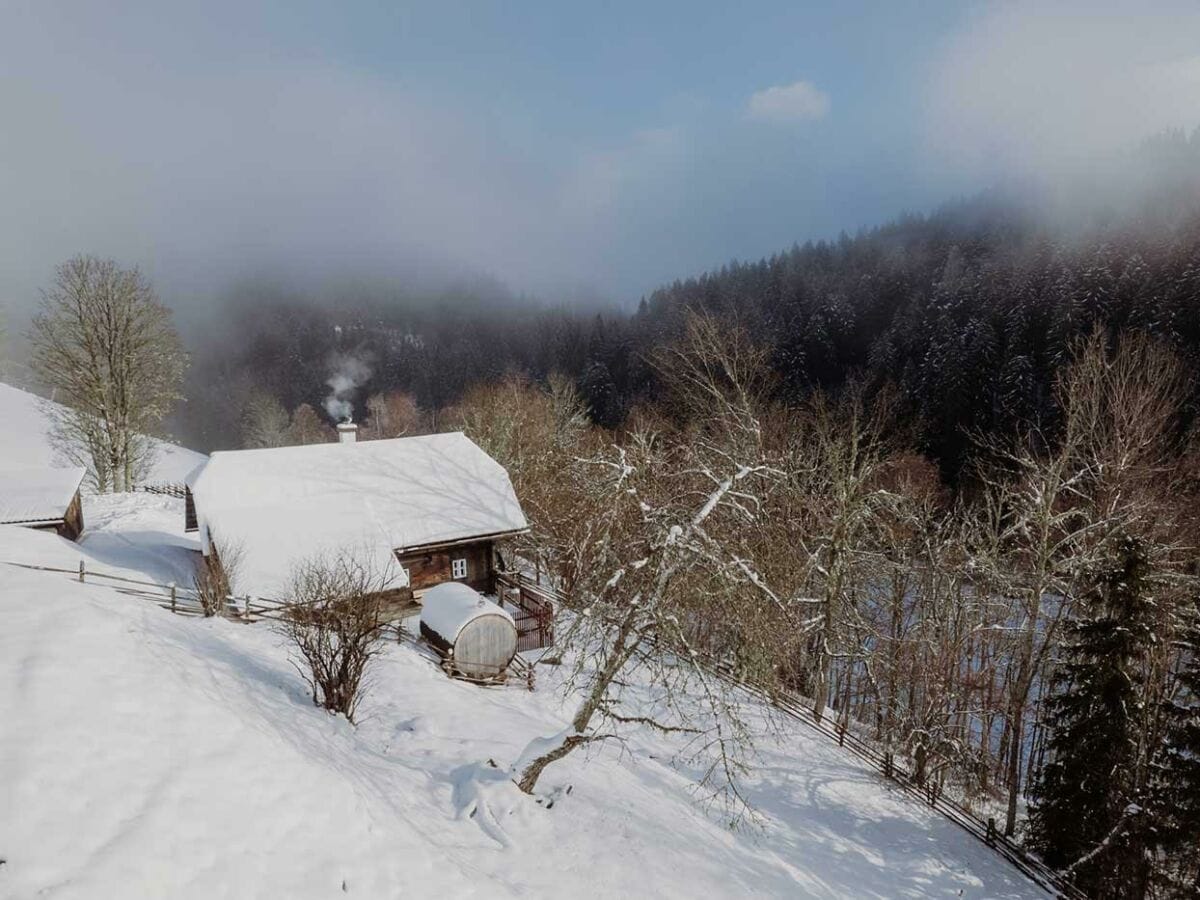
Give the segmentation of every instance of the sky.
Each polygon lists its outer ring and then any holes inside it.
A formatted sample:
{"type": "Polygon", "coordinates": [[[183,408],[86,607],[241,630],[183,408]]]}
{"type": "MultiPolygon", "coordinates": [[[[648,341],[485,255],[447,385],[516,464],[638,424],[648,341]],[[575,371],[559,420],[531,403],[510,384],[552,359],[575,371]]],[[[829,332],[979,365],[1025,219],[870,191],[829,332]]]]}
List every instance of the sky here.
{"type": "Polygon", "coordinates": [[[349,275],[417,285],[486,277],[551,302],[598,298],[630,304],[664,282],[932,207],[1010,178],[1088,171],[1158,130],[1200,126],[1200,6],[1194,3],[1006,2],[673,3],[439,2],[87,2],[0,0],[0,302],[16,311],[29,307],[63,258],[86,251],[141,267],[176,306],[205,303],[241,277],[275,274],[313,283],[349,275]]]}

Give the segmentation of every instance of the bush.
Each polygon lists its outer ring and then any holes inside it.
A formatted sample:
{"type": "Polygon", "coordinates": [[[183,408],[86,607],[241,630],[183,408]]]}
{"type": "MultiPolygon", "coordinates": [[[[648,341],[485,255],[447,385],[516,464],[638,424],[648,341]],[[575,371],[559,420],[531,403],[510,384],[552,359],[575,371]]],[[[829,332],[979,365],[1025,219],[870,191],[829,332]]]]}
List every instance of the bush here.
{"type": "Polygon", "coordinates": [[[380,651],[384,643],[383,594],[387,587],[386,580],[369,566],[349,555],[344,554],[333,557],[320,557],[298,564],[291,577],[289,598],[293,603],[277,627],[291,644],[294,651],[293,663],[310,688],[314,704],[334,713],[340,713],[353,723],[355,711],[364,691],[364,679],[369,663],[380,651]]]}
{"type": "Polygon", "coordinates": [[[194,584],[200,606],[205,617],[222,616],[228,611],[230,598],[233,594],[237,576],[243,555],[241,546],[227,543],[219,543],[215,539],[211,541],[210,553],[200,561],[194,584]]]}

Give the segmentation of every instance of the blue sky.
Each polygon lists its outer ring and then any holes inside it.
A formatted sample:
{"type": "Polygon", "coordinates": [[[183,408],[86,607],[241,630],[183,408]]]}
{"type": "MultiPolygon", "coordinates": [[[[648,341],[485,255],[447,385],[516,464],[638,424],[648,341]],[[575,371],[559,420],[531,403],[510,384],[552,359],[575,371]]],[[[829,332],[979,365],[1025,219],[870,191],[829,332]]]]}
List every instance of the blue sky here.
{"type": "Polygon", "coordinates": [[[314,283],[351,274],[420,282],[483,274],[547,299],[600,296],[627,303],[665,281],[932,206],[1008,178],[1088,171],[1157,129],[1200,125],[1200,11],[1194,3],[783,3],[439,3],[329,2],[85,3],[22,0],[5,4],[0,42],[0,188],[11,212],[0,223],[0,300],[24,307],[61,258],[86,250],[143,266],[173,298],[210,297],[245,274],[281,274],[314,283]]]}

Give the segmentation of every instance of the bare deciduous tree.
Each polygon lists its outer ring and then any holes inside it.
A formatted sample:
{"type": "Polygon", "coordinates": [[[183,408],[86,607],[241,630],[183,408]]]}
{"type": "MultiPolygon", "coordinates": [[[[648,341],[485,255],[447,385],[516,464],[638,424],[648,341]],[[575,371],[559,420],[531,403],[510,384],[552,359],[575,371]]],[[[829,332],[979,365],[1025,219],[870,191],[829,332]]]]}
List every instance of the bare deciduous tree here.
{"type": "Polygon", "coordinates": [[[31,336],[34,372],[64,406],[53,422],[52,436],[60,452],[73,462],[86,466],[97,491],[129,491],[150,465],[153,446],[149,438],[180,397],[179,386],[187,361],[169,311],[158,299],[148,281],[135,269],[122,269],[114,261],[81,255],[58,267],[53,287],[43,295],[41,310],[34,318],[31,336]]]}
{"type": "Polygon", "coordinates": [[[277,398],[265,391],[256,389],[252,392],[243,409],[241,421],[243,446],[250,448],[267,448],[284,446],[289,443],[290,420],[287,412],[277,398]]]}
{"type": "Polygon", "coordinates": [[[367,440],[393,438],[421,434],[426,430],[425,416],[410,393],[397,391],[386,394],[374,394],[367,399],[367,419],[361,425],[359,431],[361,438],[367,440]]]}
{"type": "Polygon", "coordinates": [[[574,458],[556,488],[577,495],[576,517],[553,546],[556,573],[570,586],[571,621],[560,644],[570,668],[564,685],[581,696],[569,727],[550,741],[535,741],[514,772],[521,790],[532,792],[546,767],[583,745],[621,738],[624,727],[637,726],[683,734],[702,765],[700,786],[737,808],[744,806],[737,779],[752,738],[734,686],[713,674],[710,653],[715,635],[737,634],[764,609],[798,633],[814,624],[802,622],[789,598],[773,593],[745,552],[741,533],[756,523],[764,494],[777,473],[763,460],[756,406],[761,400],[753,381],[760,371],[746,361],[753,352],[736,330],[715,331],[710,320],[697,318],[665,361],[687,393],[680,400],[706,407],[709,416],[694,430],[640,428],[616,445],[574,458]],[[645,687],[638,691],[629,684],[636,675],[645,687]]]}
{"type": "Polygon", "coordinates": [[[335,431],[310,404],[305,403],[297,407],[293,412],[291,422],[288,429],[285,444],[290,445],[301,445],[332,442],[336,436],[335,431]]]}

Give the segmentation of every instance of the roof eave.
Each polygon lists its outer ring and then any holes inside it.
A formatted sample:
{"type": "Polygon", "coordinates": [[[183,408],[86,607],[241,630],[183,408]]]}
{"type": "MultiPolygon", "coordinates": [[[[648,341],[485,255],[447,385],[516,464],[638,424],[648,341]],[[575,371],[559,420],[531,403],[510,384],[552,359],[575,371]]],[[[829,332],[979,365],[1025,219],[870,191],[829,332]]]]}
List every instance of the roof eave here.
{"type": "Polygon", "coordinates": [[[424,551],[432,551],[485,541],[494,541],[506,538],[519,536],[530,532],[530,525],[521,528],[468,536],[452,540],[409,545],[394,548],[395,554],[407,554],[424,551]]]}

